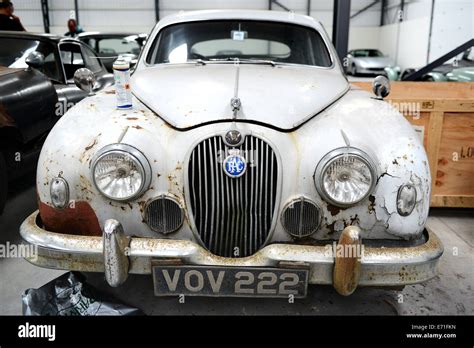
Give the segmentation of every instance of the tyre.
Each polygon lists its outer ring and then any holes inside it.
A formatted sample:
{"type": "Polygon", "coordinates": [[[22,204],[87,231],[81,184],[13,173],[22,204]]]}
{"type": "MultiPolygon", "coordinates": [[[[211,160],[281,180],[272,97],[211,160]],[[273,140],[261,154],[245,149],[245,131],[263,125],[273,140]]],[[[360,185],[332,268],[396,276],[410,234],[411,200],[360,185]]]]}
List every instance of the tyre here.
{"type": "Polygon", "coordinates": [[[400,80],[404,81],[406,77],[410,75],[416,71],[415,69],[407,68],[409,69],[405,69],[402,74],[400,80]]]}
{"type": "Polygon", "coordinates": [[[351,74],[354,76],[357,76],[358,74],[357,69],[355,64],[352,64],[351,74]]]}
{"type": "Polygon", "coordinates": [[[346,74],[346,75],[350,75],[352,74],[351,72],[351,68],[349,66],[345,66],[344,69],[344,70],[346,74]]]}
{"type": "Polygon", "coordinates": [[[0,214],[2,214],[6,203],[8,191],[8,190],[7,168],[3,153],[0,152],[0,214]]]}

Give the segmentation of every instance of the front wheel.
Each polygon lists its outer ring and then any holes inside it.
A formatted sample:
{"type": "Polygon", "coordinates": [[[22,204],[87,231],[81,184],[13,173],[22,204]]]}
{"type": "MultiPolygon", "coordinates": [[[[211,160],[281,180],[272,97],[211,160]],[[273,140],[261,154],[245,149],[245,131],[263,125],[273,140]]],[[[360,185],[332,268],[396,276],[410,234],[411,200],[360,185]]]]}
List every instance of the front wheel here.
{"type": "Polygon", "coordinates": [[[8,189],[8,185],[7,168],[3,153],[0,152],[0,214],[2,214],[3,213],[7,198],[8,189]]]}
{"type": "Polygon", "coordinates": [[[351,74],[354,76],[357,76],[358,74],[357,69],[355,64],[352,64],[351,74]]]}

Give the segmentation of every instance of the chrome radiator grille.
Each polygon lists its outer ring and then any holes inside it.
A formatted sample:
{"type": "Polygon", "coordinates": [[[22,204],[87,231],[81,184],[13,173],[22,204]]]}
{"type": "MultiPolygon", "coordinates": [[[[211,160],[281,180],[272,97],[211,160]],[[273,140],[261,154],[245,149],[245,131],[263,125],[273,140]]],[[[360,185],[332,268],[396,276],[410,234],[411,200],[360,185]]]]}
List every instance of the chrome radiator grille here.
{"type": "Polygon", "coordinates": [[[278,178],[278,165],[276,156],[270,145],[261,139],[253,136],[246,136],[243,143],[234,149],[240,149],[240,154],[247,160],[247,171],[240,178],[231,178],[224,173],[222,162],[229,153],[229,148],[219,135],[207,139],[198,144],[191,154],[188,169],[189,194],[192,212],[196,228],[205,246],[214,254],[226,257],[245,257],[253,254],[264,244],[270,232],[276,207],[276,202],[278,178]]]}

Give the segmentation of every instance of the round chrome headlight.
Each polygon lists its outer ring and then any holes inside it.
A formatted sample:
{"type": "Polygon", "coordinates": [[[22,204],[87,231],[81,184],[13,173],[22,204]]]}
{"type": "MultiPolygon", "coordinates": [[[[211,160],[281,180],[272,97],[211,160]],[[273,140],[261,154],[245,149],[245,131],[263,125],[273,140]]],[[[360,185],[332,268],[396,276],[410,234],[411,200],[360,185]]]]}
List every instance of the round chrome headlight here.
{"type": "Polygon", "coordinates": [[[143,154],[133,147],[125,144],[113,144],[107,146],[100,150],[93,162],[92,169],[92,177],[97,190],[107,198],[118,201],[127,201],[136,198],[149,188],[151,180],[151,168],[149,163],[143,154]]]}
{"type": "Polygon", "coordinates": [[[352,148],[343,147],[335,150],[324,156],[317,166],[314,178],[316,187],[319,193],[325,200],[334,205],[339,206],[347,206],[355,204],[361,201],[371,193],[375,185],[376,175],[375,166],[372,162],[367,154],[360,150],[352,148]]]}

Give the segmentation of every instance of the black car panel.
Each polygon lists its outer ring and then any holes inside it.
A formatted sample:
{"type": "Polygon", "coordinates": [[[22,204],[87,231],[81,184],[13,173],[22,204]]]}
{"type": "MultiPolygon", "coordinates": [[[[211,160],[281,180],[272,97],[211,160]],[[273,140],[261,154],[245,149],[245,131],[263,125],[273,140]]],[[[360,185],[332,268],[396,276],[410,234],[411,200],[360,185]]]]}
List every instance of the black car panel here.
{"type": "MultiPolygon", "coordinates": [[[[0,32],[0,186],[5,187],[6,174],[15,175],[25,168],[29,166],[29,162],[36,162],[37,155],[46,136],[59,118],[72,106],[87,96],[87,93],[81,90],[74,84],[73,77],[76,70],[85,67],[94,72],[97,80],[94,90],[99,90],[114,84],[113,75],[108,72],[93,50],[84,43],[80,41],[47,34],[36,34],[20,32],[0,32]],[[26,60],[30,53],[35,51],[41,53],[45,58],[36,68],[27,67],[26,60]],[[22,160],[16,160],[19,155],[22,160]]],[[[7,197],[3,193],[0,197],[0,214],[2,211],[7,197]]]]}
{"type": "Polygon", "coordinates": [[[0,105],[5,118],[9,118],[14,121],[14,125],[20,132],[22,136],[22,142],[27,143],[41,134],[51,129],[57,119],[55,116],[55,107],[57,99],[57,94],[52,82],[48,79],[40,72],[33,69],[17,69],[1,68],[0,73],[0,105]]]}

